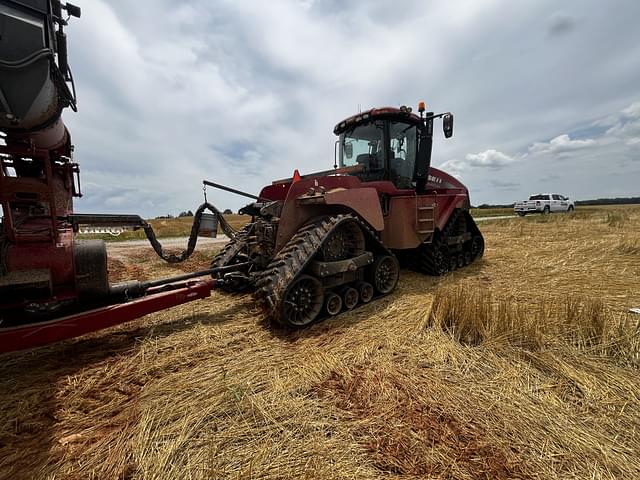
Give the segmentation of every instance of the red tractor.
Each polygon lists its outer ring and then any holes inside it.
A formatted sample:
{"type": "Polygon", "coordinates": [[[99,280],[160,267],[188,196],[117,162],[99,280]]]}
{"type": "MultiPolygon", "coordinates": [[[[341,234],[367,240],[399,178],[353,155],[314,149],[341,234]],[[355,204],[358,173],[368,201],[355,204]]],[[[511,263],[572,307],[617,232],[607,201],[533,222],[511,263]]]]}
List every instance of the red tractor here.
{"type": "Polygon", "coordinates": [[[149,225],[137,215],[85,215],[73,213],[73,197],[80,196],[79,165],[73,161],[71,138],[60,116],[65,107],[76,108],[75,90],[67,58],[65,27],[69,16],[80,17],[80,8],[57,0],[0,0],[0,207],[0,353],[42,345],[122,323],[162,309],[208,296],[214,287],[228,290],[253,289],[269,318],[285,326],[302,327],[392,292],[397,284],[401,259],[412,258],[412,265],[429,274],[440,275],[470,263],[483,254],[483,238],[469,213],[468,191],[458,180],[430,166],[434,119],[442,118],[446,138],[453,133],[453,116],[449,113],[433,115],[420,103],[418,116],[405,107],[373,109],[345,119],[335,127],[339,148],[332,170],[273,182],[256,196],[209,182],[204,183],[252,197],[255,201],[242,209],[253,218],[240,232],[234,232],[217,209],[206,202],[197,209],[187,250],[178,255],[165,253],[149,225]],[[207,270],[151,282],[131,281],[109,285],[106,248],[103,241],[79,241],[74,237],[82,225],[143,228],[157,254],[169,262],[181,262],[193,252],[206,208],[231,239],[207,270]]]}
{"type": "Polygon", "coordinates": [[[439,275],[467,265],[483,255],[484,240],[470,214],[468,190],[455,178],[430,166],[434,119],[442,117],[445,137],[450,138],[453,132],[453,116],[449,113],[435,114],[425,111],[424,103],[420,102],[418,116],[407,107],[371,109],[343,120],[334,129],[340,147],[332,170],[276,181],[262,189],[255,201],[241,211],[252,216],[252,220],[214,259],[212,267],[222,269],[216,275],[220,287],[231,290],[253,288],[268,317],[285,326],[303,327],[324,316],[331,316],[394,291],[398,280],[401,260],[406,260],[426,274],[439,275]]]}

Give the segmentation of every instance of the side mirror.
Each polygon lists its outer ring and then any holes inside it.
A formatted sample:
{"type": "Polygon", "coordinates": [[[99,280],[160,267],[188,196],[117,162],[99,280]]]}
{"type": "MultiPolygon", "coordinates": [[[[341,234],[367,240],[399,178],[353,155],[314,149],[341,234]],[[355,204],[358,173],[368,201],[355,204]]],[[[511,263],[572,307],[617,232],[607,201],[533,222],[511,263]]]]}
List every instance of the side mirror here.
{"type": "Polygon", "coordinates": [[[67,3],[63,8],[67,11],[68,15],[73,17],[80,18],[81,16],[81,8],[72,4],[67,3]]]}
{"type": "Polygon", "coordinates": [[[353,155],[353,145],[350,143],[345,143],[344,146],[344,150],[346,158],[351,159],[353,155]]]}
{"type": "Polygon", "coordinates": [[[443,129],[445,138],[450,138],[453,134],[453,115],[449,113],[443,116],[443,129]]]}

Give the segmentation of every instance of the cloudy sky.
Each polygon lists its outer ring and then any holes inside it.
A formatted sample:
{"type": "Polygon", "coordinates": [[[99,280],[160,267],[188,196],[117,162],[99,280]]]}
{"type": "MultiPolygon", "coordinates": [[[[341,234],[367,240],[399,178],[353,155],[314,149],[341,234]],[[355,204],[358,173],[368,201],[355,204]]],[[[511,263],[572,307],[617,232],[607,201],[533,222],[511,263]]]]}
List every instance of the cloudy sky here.
{"type": "MultiPolygon", "coordinates": [[[[334,146],[333,127],[343,117],[373,106],[414,105],[424,99],[430,109],[455,113],[455,135],[447,141],[439,134],[434,144],[434,164],[461,178],[469,187],[473,204],[507,203],[540,191],[557,191],[579,199],[640,195],[640,4],[637,0],[524,1],[490,0],[339,2],[335,0],[261,1],[75,0],[82,8],[82,19],[73,19],[67,30],[79,101],[79,113],[64,112],[82,169],[85,198],[77,202],[78,211],[134,213],[153,216],[195,208],[202,201],[201,180],[207,179],[255,192],[265,183],[290,175],[295,167],[303,173],[332,167],[334,146]]],[[[208,198],[220,207],[236,209],[246,203],[239,197],[210,189],[208,198]]]]}

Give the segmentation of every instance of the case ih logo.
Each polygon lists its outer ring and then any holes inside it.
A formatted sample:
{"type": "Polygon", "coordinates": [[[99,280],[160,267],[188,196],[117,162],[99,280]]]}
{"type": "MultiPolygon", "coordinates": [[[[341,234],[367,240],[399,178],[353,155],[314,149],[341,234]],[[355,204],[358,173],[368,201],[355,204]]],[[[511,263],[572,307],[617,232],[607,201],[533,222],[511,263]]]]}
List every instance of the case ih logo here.
{"type": "Polygon", "coordinates": [[[443,182],[442,178],[436,176],[430,175],[428,177],[428,182],[436,184],[442,184],[443,182]]]}

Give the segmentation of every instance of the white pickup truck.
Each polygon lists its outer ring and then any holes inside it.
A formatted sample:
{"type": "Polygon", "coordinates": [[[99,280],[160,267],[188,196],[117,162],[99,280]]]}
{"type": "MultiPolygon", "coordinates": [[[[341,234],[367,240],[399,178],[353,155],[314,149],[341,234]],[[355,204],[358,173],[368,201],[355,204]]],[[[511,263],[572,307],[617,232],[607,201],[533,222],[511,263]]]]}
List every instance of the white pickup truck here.
{"type": "Polygon", "coordinates": [[[522,217],[528,213],[537,213],[548,214],[554,212],[572,212],[575,208],[575,202],[567,197],[557,194],[538,194],[529,196],[529,200],[514,203],[514,212],[522,217]]]}

